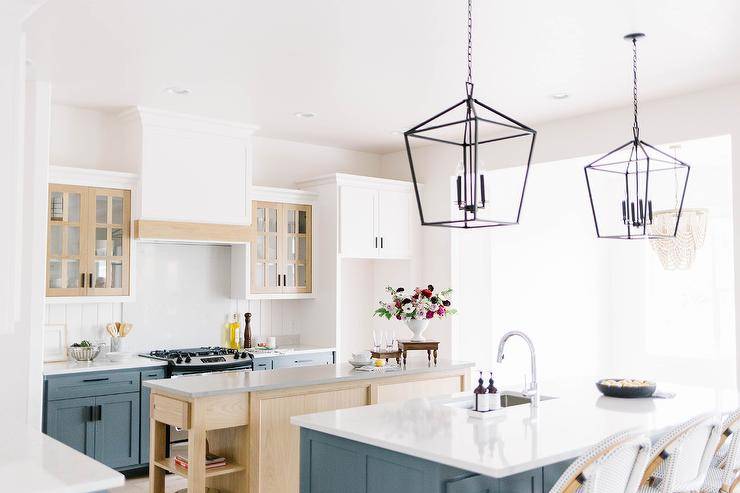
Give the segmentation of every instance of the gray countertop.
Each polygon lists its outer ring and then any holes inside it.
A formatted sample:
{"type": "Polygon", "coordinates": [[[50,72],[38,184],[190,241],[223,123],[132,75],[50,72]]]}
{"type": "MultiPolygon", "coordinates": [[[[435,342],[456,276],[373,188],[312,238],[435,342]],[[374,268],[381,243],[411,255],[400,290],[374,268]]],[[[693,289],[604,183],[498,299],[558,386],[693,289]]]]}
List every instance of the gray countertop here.
{"type": "Polygon", "coordinates": [[[355,371],[350,364],[326,365],[278,369],[265,371],[236,371],[185,376],[164,380],[143,381],[143,385],[161,393],[189,398],[202,397],[242,392],[260,391],[334,383],[342,381],[361,380],[425,373],[442,372],[470,368],[475,364],[470,362],[450,361],[440,360],[436,366],[430,366],[425,362],[409,362],[407,366],[397,371],[381,371],[373,372],[355,371]]]}

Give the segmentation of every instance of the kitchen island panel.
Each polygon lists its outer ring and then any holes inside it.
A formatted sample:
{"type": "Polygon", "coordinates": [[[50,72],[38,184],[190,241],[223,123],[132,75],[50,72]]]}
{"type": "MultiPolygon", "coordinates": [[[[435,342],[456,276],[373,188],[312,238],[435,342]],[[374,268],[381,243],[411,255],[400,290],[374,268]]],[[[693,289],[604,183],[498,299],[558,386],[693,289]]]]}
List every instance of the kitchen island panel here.
{"type": "Polygon", "coordinates": [[[251,395],[250,424],[252,439],[252,450],[259,454],[259,461],[253,461],[250,476],[252,483],[252,491],[279,492],[298,491],[298,476],[300,437],[298,427],[290,425],[290,417],[310,413],[368,405],[370,401],[369,396],[370,385],[344,384],[305,389],[257,393],[251,395]]]}

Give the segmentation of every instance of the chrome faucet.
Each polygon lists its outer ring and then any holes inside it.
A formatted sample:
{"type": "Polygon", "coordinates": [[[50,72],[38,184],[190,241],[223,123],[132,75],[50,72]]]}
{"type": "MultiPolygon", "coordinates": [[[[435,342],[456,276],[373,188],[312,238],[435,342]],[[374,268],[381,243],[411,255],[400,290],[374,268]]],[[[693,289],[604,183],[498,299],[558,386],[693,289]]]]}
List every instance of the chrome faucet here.
{"type": "Polygon", "coordinates": [[[539,393],[537,383],[536,356],[534,346],[532,340],[524,333],[520,331],[510,331],[503,335],[499,343],[497,357],[497,362],[500,363],[504,360],[504,347],[507,340],[513,336],[518,336],[525,340],[529,347],[531,359],[531,380],[528,386],[525,378],[525,387],[523,393],[529,397],[532,406],[539,406],[539,393]]]}

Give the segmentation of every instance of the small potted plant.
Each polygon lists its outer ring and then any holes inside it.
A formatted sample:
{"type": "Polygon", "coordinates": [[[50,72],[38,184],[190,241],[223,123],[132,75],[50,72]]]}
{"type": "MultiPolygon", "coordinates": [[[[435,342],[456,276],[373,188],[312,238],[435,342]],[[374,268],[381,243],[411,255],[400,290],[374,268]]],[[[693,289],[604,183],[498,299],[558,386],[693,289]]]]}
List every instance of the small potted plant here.
{"type": "Polygon", "coordinates": [[[433,285],[428,285],[427,288],[415,288],[412,293],[407,293],[403,287],[395,288],[389,286],[385,288],[391,297],[391,301],[379,301],[380,307],[375,310],[374,314],[389,319],[393,318],[404,321],[413,334],[412,341],[424,341],[423,333],[426,329],[431,319],[445,317],[456,313],[456,309],[451,308],[451,303],[449,299],[452,289],[449,288],[435,294],[433,285]]]}

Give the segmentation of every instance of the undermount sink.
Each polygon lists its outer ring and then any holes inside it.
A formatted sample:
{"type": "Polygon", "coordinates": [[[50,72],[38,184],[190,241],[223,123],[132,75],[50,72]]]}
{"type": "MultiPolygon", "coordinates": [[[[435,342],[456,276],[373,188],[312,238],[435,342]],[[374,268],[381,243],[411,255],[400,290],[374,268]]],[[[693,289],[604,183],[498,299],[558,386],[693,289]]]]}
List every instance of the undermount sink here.
{"type": "MultiPolygon", "coordinates": [[[[501,391],[501,407],[503,408],[521,405],[530,404],[531,400],[530,397],[518,392],[510,391],[501,391]]],[[[445,406],[461,408],[462,409],[474,409],[474,397],[470,396],[467,396],[461,399],[445,403],[445,406]]],[[[540,395],[540,402],[553,399],[556,397],[540,395]]]]}

